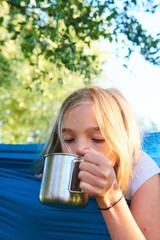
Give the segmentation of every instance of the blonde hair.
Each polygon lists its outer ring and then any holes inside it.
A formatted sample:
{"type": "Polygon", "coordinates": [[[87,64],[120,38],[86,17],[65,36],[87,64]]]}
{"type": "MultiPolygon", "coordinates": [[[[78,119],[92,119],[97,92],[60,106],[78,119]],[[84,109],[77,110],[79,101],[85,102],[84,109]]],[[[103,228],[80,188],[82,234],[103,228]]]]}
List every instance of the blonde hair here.
{"type": "Polygon", "coordinates": [[[114,167],[119,185],[123,193],[127,190],[129,179],[132,178],[132,173],[133,157],[135,160],[135,162],[139,160],[140,152],[140,148],[141,144],[139,131],[137,123],[134,116],[128,103],[120,91],[114,88],[103,89],[103,88],[93,86],[89,86],[75,91],[71,95],[66,98],[61,107],[56,121],[51,134],[45,147],[43,152],[42,157],[47,153],[56,152],[62,152],[61,143],[61,125],[64,115],[67,111],[73,107],[83,103],[90,102],[93,104],[93,107],[98,124],[105,139],[110,149],[108,156],[112,162],[116,162],[114,167]]]}

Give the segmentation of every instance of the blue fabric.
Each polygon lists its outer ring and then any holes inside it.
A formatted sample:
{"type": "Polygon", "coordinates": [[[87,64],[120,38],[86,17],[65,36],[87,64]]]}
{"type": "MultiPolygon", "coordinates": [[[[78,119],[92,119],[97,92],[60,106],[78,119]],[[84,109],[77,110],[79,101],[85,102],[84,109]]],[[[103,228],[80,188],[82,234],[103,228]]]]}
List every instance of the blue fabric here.
{"type": "MultiPolygon", "coordinates": [[[[90,198],[87,206],[81,209],[54,205],[55,206],[46,206],[39,202],[39,194],[41,179],[35,177],[31,175],[26,171],[26,167],[30,168],[32,160],[39,157],[39,153],[43,146],[44,145],[6,145],[0,144],[0,224],[0,240],[32,240],[69,239],[95,239],[99,240],[104,239],[111,239],[109,235],[108,230],[101,214],[97,207],[96,202],[94,198],[90,198]]],[[[143,147],[147,153],[156,160],[160,167],[160,133],[155,133],[146,135],[144,136],[143,147]]]]}
{"type": "Polygon", "coordinates": [[[99,210],[96,209],[97,206],[94,198],[90,198],[89,204],[85,208],[81,209],[68,207],[64,208],[47,206],[40,203],[38,199],[41,179],[11,170],[5,169],[1,169],[0,180],[0,239],[7,240],[16,240],[23,239],[21,240],[43,239],[44,240],[53,239],[105,239],[108,232],[106,226],[99,210]]]}

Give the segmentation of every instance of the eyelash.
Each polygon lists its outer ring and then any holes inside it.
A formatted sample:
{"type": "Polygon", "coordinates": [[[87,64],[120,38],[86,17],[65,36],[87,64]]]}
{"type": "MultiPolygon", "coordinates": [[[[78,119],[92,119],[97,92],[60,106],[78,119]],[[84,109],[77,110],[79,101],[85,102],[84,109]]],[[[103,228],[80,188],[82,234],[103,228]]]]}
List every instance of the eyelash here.
{"type": "Polygon", "coordinates": [[[64,142],[67,143],[71,143],[75,140],[73,139],[64,139],[64,142]]]}
{"type": "Polygon", "coordinates": [[[97,143],[101,143],[105,141],[105,139],[92,139],[93,141],[97,143]]]}
{"type": "MultiPolygon", "coordinates": [[[[94,138],[91,140],[97,143],[101,143],[105,141],[105,139],[96,139],[94,138]]],[[[67,143],[71,143],[76,139],[64,139],[64,142],[67,143]]]]}

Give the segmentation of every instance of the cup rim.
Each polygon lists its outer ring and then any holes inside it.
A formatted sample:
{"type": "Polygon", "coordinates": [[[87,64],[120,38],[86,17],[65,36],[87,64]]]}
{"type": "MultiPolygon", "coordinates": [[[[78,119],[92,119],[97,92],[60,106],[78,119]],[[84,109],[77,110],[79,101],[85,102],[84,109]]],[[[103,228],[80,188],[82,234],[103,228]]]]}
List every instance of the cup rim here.
{"type": "Polygon", "coordinates": [[[80,156],[75,154],[65,153],[49,153],[45,155],[44,154],[44,158],[49,157],[47,156],[58,155],[71,156],[72,156],[79,159],[83,159],[84,158],[80,156]]]}

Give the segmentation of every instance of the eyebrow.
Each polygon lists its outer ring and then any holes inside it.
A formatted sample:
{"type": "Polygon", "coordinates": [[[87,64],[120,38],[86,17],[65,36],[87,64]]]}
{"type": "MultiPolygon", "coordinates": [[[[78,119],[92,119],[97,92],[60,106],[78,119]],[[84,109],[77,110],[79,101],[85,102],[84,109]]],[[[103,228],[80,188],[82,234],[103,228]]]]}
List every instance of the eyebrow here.
{"type": "MultiPolygon", "coordinates": [[[[100,128],[98,127],[91,127],[87,129],[87,132],[94,131],[100,132],[100,128]]],[[[62,133],[69,132],[73,132],[73,130],[69,128],[62,128],[62,133]]]]}

